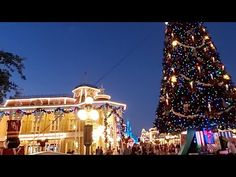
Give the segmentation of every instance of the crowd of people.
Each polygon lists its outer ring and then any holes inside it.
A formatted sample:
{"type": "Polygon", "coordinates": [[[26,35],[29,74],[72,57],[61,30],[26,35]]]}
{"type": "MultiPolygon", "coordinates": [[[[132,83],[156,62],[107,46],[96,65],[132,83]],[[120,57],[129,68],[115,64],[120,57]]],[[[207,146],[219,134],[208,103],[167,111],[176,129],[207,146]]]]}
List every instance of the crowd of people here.
{"type": "Polygon", "coordinates": [[[133,144],[132,146],[124,143],[122,148],[121,149],[117,148],[118,149],[112,148],[114,149],[108,148],[105,153],[101,147],[97,147],[96,152],[95,154],[98,155],[177,155],[180,149],[180,144],[172,144],[174,143],[168,144],[162,144],[156,145],[148,143],[133,144]]]}

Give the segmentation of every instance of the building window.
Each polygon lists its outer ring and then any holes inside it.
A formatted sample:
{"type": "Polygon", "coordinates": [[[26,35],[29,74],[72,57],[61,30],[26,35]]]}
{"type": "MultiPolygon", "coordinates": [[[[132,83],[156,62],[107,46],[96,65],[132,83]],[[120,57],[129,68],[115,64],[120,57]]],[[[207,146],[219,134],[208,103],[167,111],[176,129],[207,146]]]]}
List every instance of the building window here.
{"type": "Polygon", "coordinates": [[[70,131],[74,131],[76,128],[76,122],[77,124],[76,119],[69,119],[68,130],[70,131]]]}
{"type": "Polygon", "coordinates": [[[59,119],[55,119],[51,121],[50,131],[59,131],[59,123],[60,119],[58,118],[59,119]]]}
{"type": "Polygon", "coordinates": [[[34,120],[36,121],[32,121],[32,132],[37,133],[40,131],[40,121],[38,120],[34,120]]]}

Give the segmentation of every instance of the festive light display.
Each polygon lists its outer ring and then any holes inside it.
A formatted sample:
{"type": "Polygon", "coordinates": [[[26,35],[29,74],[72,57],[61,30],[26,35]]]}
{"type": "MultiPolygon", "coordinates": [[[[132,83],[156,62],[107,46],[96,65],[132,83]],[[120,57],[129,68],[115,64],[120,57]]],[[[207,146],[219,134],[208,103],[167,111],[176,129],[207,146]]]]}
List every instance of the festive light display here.
{"type": "Polygon", "coordinates": [[[156,112],[156,117],[154,125],[160,132],[176,133],[190,129],[202,130],[204,128],[221,129],[236,128],[236,112],[235,108],[236,98],[234,85],[229,74],[221,61],[214,45],[203,23],[197,22],[186,23],[172,22],[168,22],[165,31],[165,43],[163,67],[163,79],[161,84],[160,99],[156,112]]]}

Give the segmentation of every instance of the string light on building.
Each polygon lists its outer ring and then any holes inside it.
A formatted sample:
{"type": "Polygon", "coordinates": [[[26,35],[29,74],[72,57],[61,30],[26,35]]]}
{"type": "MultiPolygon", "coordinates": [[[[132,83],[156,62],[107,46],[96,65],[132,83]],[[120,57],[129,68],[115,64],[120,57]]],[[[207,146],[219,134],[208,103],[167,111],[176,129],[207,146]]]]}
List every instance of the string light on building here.
{"type": "Polygon", "coordinates": [[[165,22],[165,25],[168,25],[168,22],[165,22]]]}
{"type": "Polygon", "coordinates": [[[225,67],[223,66],[225,65],[222,65],[222,69],[223,71],[225,67]]]}

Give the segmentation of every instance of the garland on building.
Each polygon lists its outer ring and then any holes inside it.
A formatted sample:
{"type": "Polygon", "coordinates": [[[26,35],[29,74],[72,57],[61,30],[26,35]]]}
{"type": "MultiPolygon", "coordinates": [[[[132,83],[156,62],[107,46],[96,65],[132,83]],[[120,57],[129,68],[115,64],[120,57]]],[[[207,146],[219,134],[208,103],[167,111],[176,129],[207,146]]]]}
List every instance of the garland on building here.
{"type": "Polygon", "coordinates": [[[123,118],[120,116],[119,111],[122,111],[123,114],[123,110],[124,111],[122,107],[116,107],[112,106],[107,103],[104,105],[102,105],[96,108],[97,109],[101,109],[103,110],[104,118],[104,124],[105,128],[104,129],[104,135],[106,145],[108,142],[108,132],[107,134],[108,124],[107,119],[112,115],[116,116],[115,117],[116,124],[120,127],[121,127],[119,132],[115,132],[121,135],[121,139],[123,140],[124,138],[125,126],[123,118]],[[108,112],[108,108],[109,109],[113,110],[107,115],[106,116],[106,112],[108,112]]]}
{"type": "MultiPolygon", "coordinates": [[[[105,143],[108,143],[108,132],[107,134],[108,124],[107,119],[113,115],[114,115],[116,123],[119,128],[119,132],[116,133],[119,134],[120,134],[122,140],[124,140],[125,136],[125,126],[124,121],[121,115],[120,111],[124,112],[124,111],[123,107],[117,107],[110,105],[107,102],[105,105],[97,106],[99,107],[94,107],[95,109],[99,109],[103,110],[104,118],[104,124],[105,128],[104,129],[104,133],[105,143]],[[106,114],[110,108],[111,112],[107,115],[106,114]]],[[[57,116],[57,118],[60,117],[58,118],[62,117],[60,115],[78,111],[80,109],[77,107],[73,107],[75,108],[57,108],[53,110],[48,110],[40,108],[38,108],[32,111],[27,111],[19,109],[11,112],[10,111],[6,112],[0,112],[0,122],[2,117],[3,118],[4,115],[7,116],[13,115],[13,117],[20,119],[25,115],[34,115],[37,117],[43,117],[41,116],[45,113],[48,114],[52,114],[53,113],[60,116],[57,116]]],[[[54,122],[56,120],[55,118],[54,122]]]]}

